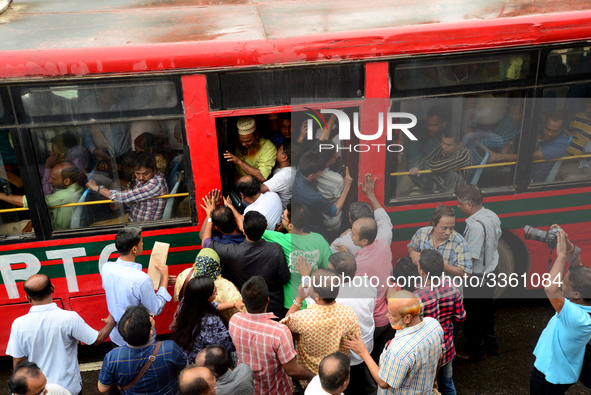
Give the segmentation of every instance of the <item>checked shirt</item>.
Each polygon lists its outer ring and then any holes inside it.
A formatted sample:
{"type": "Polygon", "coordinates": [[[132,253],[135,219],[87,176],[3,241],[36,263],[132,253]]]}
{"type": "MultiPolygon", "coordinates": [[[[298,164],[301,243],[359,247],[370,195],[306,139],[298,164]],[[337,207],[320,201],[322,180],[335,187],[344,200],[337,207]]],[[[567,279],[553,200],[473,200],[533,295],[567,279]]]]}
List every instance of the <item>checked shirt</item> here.
{"type": "Polygon", "coordinates": [[[126,203],[130,207],[129,218],[129,222],[152,221],[161,219],[163,214],[167,199],[152,199],[168,193],[168,188],[164,176],[161,172],[157,172],[152,179],[143,184],[137,179],[130,190],[124,191],[111,190],[109,193],[109,198],[114,201],[126,203]]]}

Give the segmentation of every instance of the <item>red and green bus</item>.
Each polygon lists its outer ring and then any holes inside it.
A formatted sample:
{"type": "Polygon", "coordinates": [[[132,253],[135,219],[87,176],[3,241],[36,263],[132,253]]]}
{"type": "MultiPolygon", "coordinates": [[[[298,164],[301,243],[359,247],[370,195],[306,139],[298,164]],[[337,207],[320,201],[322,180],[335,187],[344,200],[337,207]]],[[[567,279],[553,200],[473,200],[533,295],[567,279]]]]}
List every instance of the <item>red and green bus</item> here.
{"type": "MultiPolygon", "coordinates": [[[[423,123],[430,107],[450,102],[450,126],[462,128],[467,109],[506,107],[509,100],[519,100],[523,110],[521,130],[507,148],[517,159],[485,166],[477,181],[485,196],[485,205],[501,217],[503,230],[501,270],[525,276],[530,289],[532,274],[547,271],[548,250],[540,243],[522,239],[525,224],[545,229],[558,222],[582,250],[583,260],[590,258],[591,180],[581,167],[533,182],[530,177],[540,116],[551,110],[566,113],[565,129],[585,109],[581,107],[591,87],[591,0],[559,2],[526,0],[510,3],[495,1],[446,2],[332,1],[307,0],[279,1],[255,0],[217,1],[189,0],[44,2],[21,0],[7,6],[0,16],[2,36],[0,43],[0,182],[2,193],[27,196],[28,209],[2,203],[0,207],[0,308],[5,323],[0,330],[0,350],[4,352],[13,319],[29,311],[21,284],[30,275],[41,272],[51,276],[58,306],[77,311],[95,329],[107,312],[100,276],[100,264],[117,257],[113,244],[116,231],[125,226],[143,226],[145,252],[139,261],[146,267],[154,241],[170,243],[168,262],[174,275],[192,263],[200,246],[201,197],[216,187],[228,192],[235,173],[221,155],[226,149],[233,150],[237,142],[236,119],[252,115],[263,126],[267,114],[295,113],[332,108],[359,114],[360,129],[370,135],[377,127],[378,113],[411,112],[423,123]],[[87,195],[74,205],[71,224],[62,230],[54,225],[44,198],[44,168],[55,144],[63,155],[73,146],[64,145],[64,135],[75,137],[76,145],[90,151],[89,169],[106,171],[117,183],[129,182],[129,168],[120,152],[148,149],[158,153],[172,193],[166,196],[168,209],[162,220],[130,224],[122,208],[87,195]],[[127,136],[121,147],[106,143],[99,135],[123,133],[127,136]]],[[[393,257],[404,257],[408,240],[418,228],[427,224],[434,207],[441,203],[455,206],[455,198],[450,193],[399,193],[399,178],[408,172],[408,159],[403,152],[352,150],[342,155],[353,176],[359,180],[368,172],[378,177],[376,192],[382,198],[394,225],[393,257]]],[[[170,302],[157,322],[158,333],[165,333],[176,305],[170,302]]],[[[401,131],[395,131],[390,142],[385,132],[374,144],[407,144],[401,131]]],[[[558,167],[588,159],[583,150],[570,151],[558,167]]],[[[349,197],[349,202],[364,198],[356,188],[349,197]]],[[[354,146],[360,143],[355,135],[349,143],[354,146]]]]}

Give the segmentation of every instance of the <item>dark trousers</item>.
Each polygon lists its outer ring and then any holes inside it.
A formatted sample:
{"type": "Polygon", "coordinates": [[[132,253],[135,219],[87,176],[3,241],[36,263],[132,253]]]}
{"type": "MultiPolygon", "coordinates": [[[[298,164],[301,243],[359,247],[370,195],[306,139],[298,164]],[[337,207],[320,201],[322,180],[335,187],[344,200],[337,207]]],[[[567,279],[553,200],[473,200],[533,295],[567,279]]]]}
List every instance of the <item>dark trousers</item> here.
{"type": "Polygon", "coordinates": [[[366,365],[363,361],[361,364],[350,367],[350,379],[348,387],[345,389],[344,394],[349,395],[375,394],[376,390],[375,383],[371,377],[366,365]]]}
{"type": "Polygon", "coordinates": [[[555,384],[549,383],[546,379],[544,374],[534,367],[531,375],[530,384],[530,395],[562,395],[574,384],[555,384]]]}
{"type": "Polygon", "coordinates": [[[494,328],[495,321],[494,314],[494,287],[488,287],[483,283],[483,287],[477,288],[464,287],[464,306],[466,313],[466,319],[463,323],[462,328],[467,341],[466,351],[477,358],[485,355],[487,351],[495,351],[499,349],[499,346],[494,328]]]}
{"type": "Polygon", "coordinates": [[[375,328],[374,337],[374,345],[372,353],[370,354],[373,360],[379,365],[379,358],[385,347],[388,342],[393,339],[396,332],[389,323],[385,326],[375,328]]]}

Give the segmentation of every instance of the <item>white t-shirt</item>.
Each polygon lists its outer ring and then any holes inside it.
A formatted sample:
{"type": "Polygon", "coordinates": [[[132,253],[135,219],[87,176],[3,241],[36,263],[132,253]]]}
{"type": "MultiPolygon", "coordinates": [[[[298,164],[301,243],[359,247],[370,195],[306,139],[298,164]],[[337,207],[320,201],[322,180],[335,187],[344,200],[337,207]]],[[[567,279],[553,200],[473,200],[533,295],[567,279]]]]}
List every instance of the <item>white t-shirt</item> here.
{"type": "Polygon", "coordinates": [[[264,183],[269,189],[269,191],[274,192],[278,194],[281,200],[284,211],[291,200],[293,182],[295,178],[295,167],[291,166],[289,167],[279,168],[274,170],[271,178],[264,183]]]}
{"type": "Polygon", "coordinates": [[[98,339],[98,332],[85,323],[83,319],[75,312],[60,309],[55,303],[32,306],[28,314],[18,318],[13,322],[6,353],[15,358],[27,357],[29,361],[36,363],[48,379],[53,383],[62,386],[72,393],[77,394],[82,390],[82,382],[77,357],[78,341],[88,344],[92,344],[98,339]]]}
{"type": "Polygon", "coordinates": [[[46,388],[47,392],[47,395],[71,395],[71,393],[66,389],[58,385],[54,384],[47,384],[45,388],[46,388]]]}
{"type": "Polygon", "coordinates": [[[316,375],[312,380],[308,386],[305,391],[305,395],[330,395],[330,393],[326,392],[321,386],[319,375],[316,375]]]}
{"type": "Polygon", "coordinates": [[[260,195],[258,199],[244,210],[244,216],[250,211],[256,211],[264,215],[267,220],[267,230],[275,230],[276,224],[281,223],[281,216],[283,213],[283,206],[278,194],[274,192],[267,192],[260,195]]]}

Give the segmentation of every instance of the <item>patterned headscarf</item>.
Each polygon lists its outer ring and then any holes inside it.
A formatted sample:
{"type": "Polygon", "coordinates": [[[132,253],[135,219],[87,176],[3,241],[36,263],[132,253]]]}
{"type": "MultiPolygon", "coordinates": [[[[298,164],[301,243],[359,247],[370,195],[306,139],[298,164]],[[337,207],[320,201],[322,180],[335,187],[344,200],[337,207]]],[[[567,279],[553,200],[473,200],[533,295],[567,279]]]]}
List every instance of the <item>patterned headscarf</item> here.
{"type": "Polygon", "coordinates": [[[207,276],[215,280],[221,275],[220,259],[218,254],[213,249],[209,248],[203,248],[199,253],[195,260],[194,267],[194,277],[199,276],[207,276]]]}

